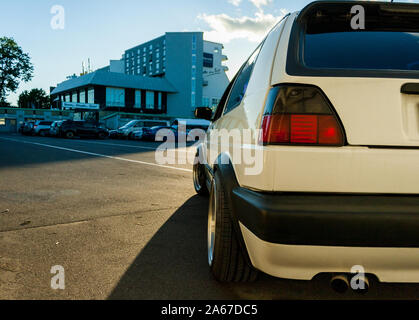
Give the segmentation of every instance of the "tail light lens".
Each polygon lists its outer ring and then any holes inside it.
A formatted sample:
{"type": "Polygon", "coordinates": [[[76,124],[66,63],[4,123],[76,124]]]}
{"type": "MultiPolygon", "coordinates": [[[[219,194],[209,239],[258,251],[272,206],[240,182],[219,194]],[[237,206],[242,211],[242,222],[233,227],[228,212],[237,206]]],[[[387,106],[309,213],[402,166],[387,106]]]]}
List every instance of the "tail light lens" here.
{"type": "Polygon", "coordinates": [[[345,142],[343,129],[330,103],[321,90],[316,87],[300,85],[282,85],[273,88],[269,94],[262,122],[262,132],[260,138],[260,143],[265,145],[274,144],[297,145],[343,146],[345,142]]]}

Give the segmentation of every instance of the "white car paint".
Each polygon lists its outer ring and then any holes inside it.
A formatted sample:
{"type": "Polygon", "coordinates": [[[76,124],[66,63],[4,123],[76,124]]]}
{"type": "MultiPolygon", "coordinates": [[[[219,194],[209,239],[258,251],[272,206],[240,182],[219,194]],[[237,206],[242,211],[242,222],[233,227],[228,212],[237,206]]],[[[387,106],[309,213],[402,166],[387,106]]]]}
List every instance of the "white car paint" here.
{"type": "MultiPolygon", "coordinates": [[[[286,63],[291,27],[299,13],[293,13],[273,29],[267,37],[255,66],[244,97],[239,107],[224,115],[212,124],[210,129],[249,129],[256,133],[261,126],[265,100],[271,87],[281,83],[293,83],[312,84],[321,88],[334,106],[346,132],[348,145],[343,147],[255,146],[263,149],[263,170],[257,175],[245,175],[246,163],[232,163],[240,186],[256,191],[301,192],[322,192],[372,194],[419,194],[419,148],[402,149],[393,147],[419,147],[419,95],[410,96],[400,93],[400,87],[410,79],[309,77],[290,76],[286,72],[286,63]],[[377,146],[385,148],[371,148],[377,146]]],[[[372,248],[305,246],[285,246],[264,242],[241,224],[241,229],[252,264],[259,270],[276,277],[309,280],[321,272],[348,272],[353,265],[363,264],[369,272],[377,275],[383,282],[419,282],[419,248],[372,248]]],[[[206,141],[201,147],[206,159],[210,160],[208,153],[219,145],[211,141],[209,132],[206,141]]],[[[235,148],[246,148],[255,142],[244,139],[240,145],[230,145],[224,155],[232,154],[235,148]]],[[[211,168],[215,163],[209,162],[211,168]]]]}

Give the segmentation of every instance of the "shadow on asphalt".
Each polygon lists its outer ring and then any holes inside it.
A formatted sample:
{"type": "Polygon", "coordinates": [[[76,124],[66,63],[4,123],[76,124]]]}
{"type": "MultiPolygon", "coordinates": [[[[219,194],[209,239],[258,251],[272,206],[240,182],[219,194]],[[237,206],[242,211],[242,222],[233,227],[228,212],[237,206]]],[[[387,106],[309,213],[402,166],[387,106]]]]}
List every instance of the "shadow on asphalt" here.
{"type": "Polygon", "coordinates": [[[184,203],[159,230],[139,254],[123,276],[108,298],[113,299],[195,299],[199,300],[228,299],[333,299],[415,299],[419,298],[419,285],[383,284],[373,283],[369,293],[362,295],[349,291],[344,294],[337,294],[329,286],[330,275],[321,275],[310,281],[301,281],[278,279],[262,274],[256,282],[244,284],[223,284],[216,281],[211,275],[207,264],[206,247],[207,199],[199,196],[194,196],[184,203]]]}

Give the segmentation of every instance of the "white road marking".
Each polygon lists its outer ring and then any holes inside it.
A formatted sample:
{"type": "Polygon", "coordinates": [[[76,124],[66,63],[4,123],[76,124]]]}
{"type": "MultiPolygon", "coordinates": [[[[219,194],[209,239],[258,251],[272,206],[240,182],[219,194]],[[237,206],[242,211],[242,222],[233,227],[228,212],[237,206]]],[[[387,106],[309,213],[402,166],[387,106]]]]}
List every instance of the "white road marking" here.
{"type": "MultiPolygon", "coordinates": [[[[139,146],[130,145],[114,143],[107,143],[95,141],[74,140],[73,140],[70,141],[85,143],[90,144],[97,144],[111,146],[119,146],[133,148],[137,148],[151,150],[157,150],[157,146],[156,148],[151,147],[139,146]]],[[[193,147],[186,147],[186,148],[179,149],[181,148],[176,148],[176,152],[187,152],[185,153],[193,152],[193,147]]]]}
{"type": "MultiPolygon", "coordinates": [[[[98,144],[112,146],[120,146],[132,148],[137,148],[151,150],[156,150],[157,148],[148,147],[142,146],[135,146],[122,144],[108,143],[93,141],[74,140],[73,140],[71,140],[71,141],[83,143],[92,144],[98,144]]],[[[68,141],[70,140],[65,140],[68,141]]]]}
{"type": "Polygon", "coordinates": [[[15,139],[0,137],[0,140],[3,140],[16,142],[41,146],[45,147],[50,148],[72,152],[89,155],[93,156],[106,158],[134,163],[142,164],[144,165],[155,166],[170,169],[186,172],[192,172],[192,170],[190,169],[181,168],[172,166],[164,165],[136,160],[129,159],[120,157],[116,157],[102,154],[94,153],[80,150],[67,148],[51,145],[40,143],[35,142],[31,142],[19,139],[15,139]]]}

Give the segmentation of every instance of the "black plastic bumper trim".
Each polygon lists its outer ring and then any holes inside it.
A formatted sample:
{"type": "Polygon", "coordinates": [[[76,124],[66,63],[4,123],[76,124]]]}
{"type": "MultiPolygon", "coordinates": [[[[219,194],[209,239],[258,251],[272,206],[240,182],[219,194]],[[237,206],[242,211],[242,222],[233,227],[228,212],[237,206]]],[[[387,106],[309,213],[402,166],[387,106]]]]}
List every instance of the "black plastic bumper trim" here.
{"type": "Polygon", "coordinates": [[[419,248],[419,196],[396,196],[313,194],[290,194],[284,193],[268,194],[251,191],[244,188],[237,187],[232,190],[232,199],[238,220],[260,239],[271,243],[288,245],[327,246],[419,248]]]}

